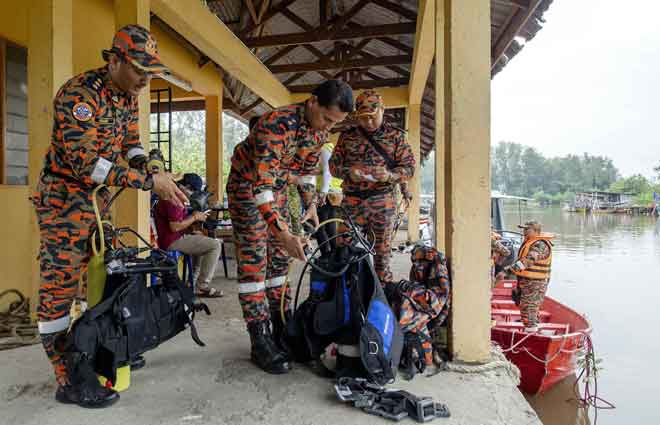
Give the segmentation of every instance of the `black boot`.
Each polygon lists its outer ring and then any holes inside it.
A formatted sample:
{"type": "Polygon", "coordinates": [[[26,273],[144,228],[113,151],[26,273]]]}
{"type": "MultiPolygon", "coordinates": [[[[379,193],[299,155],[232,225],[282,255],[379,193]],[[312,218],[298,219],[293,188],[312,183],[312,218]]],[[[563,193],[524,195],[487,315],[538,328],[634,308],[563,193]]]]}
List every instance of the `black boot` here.
{"type": "Polygon", "coordinates": [[[76,404],[81,407],[86,408],[104,408],[110,406],[119,400],[119,394],[115,391],[100,384],[92,366],[92,362],[85,354],[77,353],[65,353],[68,376],[70,384],[58,387],[55,397],[58,402],[69,404],[76,404]]]}
{"type": "Polygon", "coordinates": [[[135,371],[141,369],[146,365],[146,361],[144,357],[145,356],[139,355],[132,359],[131,358],[130,365],[131,371],[135,371]]]}
{"type": "Polygon", "coordinates": [[[254,321],[248,324],[248,329],[251,340],[251,360],[258,366],[265,371],[272,374],[283,374],[289,372],[290,369],[289,364],[284,354],[279,351],[272,338],[268,321],[264,320],[262,321],[254,321]]]}
{"type": "Polygon", "coordinates": [[[58,386],[55,397],[58,402],[66,404],[76,404],[81,407],[86,408],[104,408],[110,406],[119,400],[119,394],[115,391],[111,389],[103,387],[99,385],[96,387],[91,386],[85,387],[70,385],[58,386]]]}
{"type": "MultiPolygon", "coordinates": [[[[286,326],[279,311],[272,311],[271,314],[272,332],[273,340],[278,349],[285,357],[288,362],[292,361],[292,354],[290,345],[287,341],[287,337],[286,326]]],[[[287,324],[291,319],[292,321],[290,311],[287,311],[284,318],[287,324]]]]}

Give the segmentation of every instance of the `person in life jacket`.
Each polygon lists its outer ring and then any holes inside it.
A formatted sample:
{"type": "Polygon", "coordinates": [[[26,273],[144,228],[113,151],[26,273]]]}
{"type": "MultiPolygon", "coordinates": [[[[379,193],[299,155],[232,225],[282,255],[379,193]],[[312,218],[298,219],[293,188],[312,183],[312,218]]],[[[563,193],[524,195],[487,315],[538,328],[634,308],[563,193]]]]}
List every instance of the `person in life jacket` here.
{"type": "Polygon", "coordinates": [[[553,235],[542,233],[542,225],[537,221],[529,221],[519,227],[524,230],[524,241],[519,251],[517,260],[510,268],[517,277],[520,294],[519,306],[521,311],[521,316],[526,332],[536,332],[538,328],[538,313],[545,296],[550,278],[552,258],[552,243],[553,235]]]}

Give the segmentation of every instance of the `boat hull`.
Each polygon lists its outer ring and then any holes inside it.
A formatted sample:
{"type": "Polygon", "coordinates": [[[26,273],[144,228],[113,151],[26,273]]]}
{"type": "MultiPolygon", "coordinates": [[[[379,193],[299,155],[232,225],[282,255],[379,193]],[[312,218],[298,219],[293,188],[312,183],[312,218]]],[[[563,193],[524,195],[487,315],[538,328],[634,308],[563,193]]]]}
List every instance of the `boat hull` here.
{"type": "Polygon", "coordinates": [[[534,334],[524,333],[518,308],[511,300],[511,291],[515,286],[515,281],[505,281],[493,290],[493,296],[491,301],[493,325],[491,329],[491,340],[500,346],[508,359],[521,370],[520,390],[526,393],[533,394],[543,393],[563,379],[576,372],[577,358],[584,345],[584,338],[592,331],[588,321],[581,315],[550,297],[546,297],[541,307],[540,322],[540,331],[534,334]]]}

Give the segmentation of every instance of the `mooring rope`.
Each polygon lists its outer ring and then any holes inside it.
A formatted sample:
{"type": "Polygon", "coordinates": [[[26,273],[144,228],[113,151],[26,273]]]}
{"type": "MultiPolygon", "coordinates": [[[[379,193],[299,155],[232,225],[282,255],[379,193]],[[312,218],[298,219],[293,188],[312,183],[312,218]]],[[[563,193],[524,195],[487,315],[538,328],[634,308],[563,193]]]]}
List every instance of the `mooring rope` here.
{"type": "Polygon", "coordinates": [[[0,350],[5,350],[19,347],[27,345],[32,345],[40,342],[39,335],[36,324],[32,322],[30,316],[29,299],[24,296],[21,292],[15,289],[9,289],[0,293],[0,300],[11,295],[17,296],[18,300],[10,303],[7,311],[0,312],[0,350]]]}
{"type": "Polygon", "coordinates": [[[504,354],[499,346],[491,344],[490,355],[490,359],[487,363],[481,364],[470,364],[459,362],[443,362],[440,368],[442,370],[460,373],[482,373],[500,369],[504,370],[508,376],[512,379],[517,387],[520,383],[520,371],[514,364],[507,360],[504,354]]]}

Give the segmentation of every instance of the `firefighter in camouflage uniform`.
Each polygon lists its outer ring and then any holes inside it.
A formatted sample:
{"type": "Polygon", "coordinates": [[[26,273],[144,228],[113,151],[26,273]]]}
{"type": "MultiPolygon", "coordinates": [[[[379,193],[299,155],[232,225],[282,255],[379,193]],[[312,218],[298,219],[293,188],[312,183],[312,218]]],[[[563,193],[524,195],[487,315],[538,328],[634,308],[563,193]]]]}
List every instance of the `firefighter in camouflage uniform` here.
{"type": "Polygon", "coordinates": [[[251,339],[251,357],[254,363],[269,373],[285,373],[289,371],[288,354],[283,343],[283,314],[288,311],[288,295],[283,293],[282,288],[287,278],[289,258],[305,259],[301,238],[291,233],[288,226],[287,189],[290,184],[299,186],[303,206],[307,212],[301,221],[311,219],[317,225],[315,179],[321,147],[327,140],[327,131],[353,111],[352,89],[346,84],[336,80],[328,80],[317,88],[306,102],[279,108],[260,117],[248,137],[235,148],[227,185],[229,205],[237,248],[239,299],[251,339]]]}
{"type": "Polygon", "coordinates": [[[396,213],[395,185],[406,182],[413,176],[415,169],[415,160],[405,132],[384,120],[384,104],[381,96],[373,90],[366,90],[356,98],[356,117],[359,125],[350,129],[341,134],[330,161],[330,170],[332,175],[343,180],[342,187],[344,195],[342,206],[356,224],[361,226],[369,235],[372,231],[375,238],[375,268],[382,285],[393,281],[389,265],[391,254],[391,239],[396,213]]]}
{"type": "MultiPolygon", "coordinates": [[[[69,380],[63,354],[64,337],[70,324],[70,309],[75,297],[84,289],[77,286],[89,259],[88,242],[90,228],[95,218],[92,203],[92,194],[95,187],[100,184],[154,191],[162,198],[171,199],[181,204],[185,199],[168,173],[150,175],[145,172],[146,156],[139,139],[137,94],[148,85],[153,74],[168,72],[160,60],[155,40],[146,29],[136,25],[129,25],[118,31],[114,38],[112,49],[102,51],[107,65],[74,77],[60,88],[54,100],[54,124],[49,147],[36,189],[31,198],[36,210],[40,232],[40,250],[39,255],[41,278],[37,311],[39,331],[45,351],[53,365],[58,385],[56,399],[61,402],[77,404],[83,407],[104,407],[118,400],[118,393],[98,385],[84,388],[69,380]],[[129,163],[118,162],[121,157],[129,163]]],[[[107,200],[108,192],[101,191],[100,196],[107,200]]]]}

